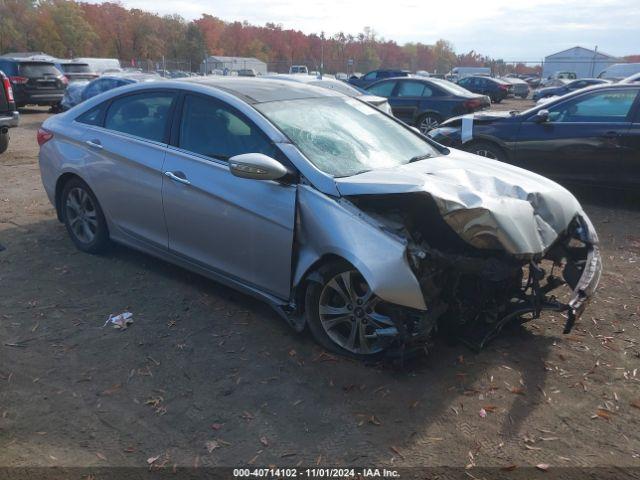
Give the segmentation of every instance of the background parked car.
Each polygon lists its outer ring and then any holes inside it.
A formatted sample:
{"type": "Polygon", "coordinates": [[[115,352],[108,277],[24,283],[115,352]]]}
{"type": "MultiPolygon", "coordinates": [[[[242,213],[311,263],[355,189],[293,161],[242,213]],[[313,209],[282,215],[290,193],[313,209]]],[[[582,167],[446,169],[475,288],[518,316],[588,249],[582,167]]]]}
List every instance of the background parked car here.
{"type": "Polygon", "coordinates": [[[530,92],[529,84],[525,81],[521,79],[514,77],[505,77],[500,79],[512,85],[512,92],[514,96],[519,97],[523,99],[527,98],[530,92]]]}
{"type": "Polygon", "coordinates": [[[574,91],[591,86],[600,84],[611,83],[607,80],[594,78],[586,78],[582,79],[574,80],[559,86],[542,88],[534,91],[532,98],[536,101],[546,97],[561,96],[574,91]]]}
{"type": "Polygon", "coordinates": [[[0,69],[8,76],[12,86],[16,106],[19,108],[29,104],[34,105],[45,105],[53,106],[58,104],[63,97],[68,81],[61,71],[56,68],[53,62],[32,60],[31,58],[14,58],[0,57],[0,69]]]}
{"type": "Polygon", "coordinates": [[[383,79],[395,77],[405,77],[410,75],[410,72],[406,70],[392,69],[380,69],[378,70],[371,71],[361,77],[357,77],[353,76],[349,79],[349,83],[360,88],[364,88],[373,83],[383,79]]]}
{"type": "Polygon", "coordinates": [[[345,95],[352,97],[356,97],[374,106],[387,114],[392,115],[392,110],[390,105],[385,97],[373,95],[366,91],[357,88],[344,82],[325,76],[319,78],[309,75],[268,75],[261,78],[288,81],[293,81],[337,91],[345,95]]]}
{"type": "Polygon", "coordinates": [[[17,126],[19,122],[19,114],[16,110],[11,84],[8,77],[0,70],[0,154],[7,150],[9,143],[9,129],[17,126]]]}
{"type": "Polygon", "coordinates": [[[620,81],[619,83],[623,84],[627,84],[640,83],[640,73],[636,73],[636,74],[630,76],[620,81]]]}
{"type": "Polygon", "coordinates": [[[493,103],[499,103],[510,94],[511,84],[495,78],[480,76],[472,76],[470,77],[465,77],[457,82],[459,85],[469,91],[488,96],[493,103]]]}
{"type": "Polygon", "coordinates": [[[67,89],[61,103],[62,110],[67,110],[90,98],[109,90],[134,83],[140,82],[157,81],[163,79],[159,75],[135,73],[131,74],[124,73],[120,75],[104,75],[88,83],[82,82],[73,82],[67,89]]]}
{"type": "Polygon", "coordinates": [[[92,80],[98,77],[100,75],[93,71],[88,63],[69,61],[62,61],[56,64],[56,68],[58,68],[70,82],[82,80],[92,80]]]}
{"type": "Polygon", "coordinates": [[[623,63],[612,65],[601,72],[598,76],[598,78],[607,79],[613,81],[619,81],[629,76],[640,72],[640,63],[623,63]]]}
{"type": "Polygon", "coordinates": [[[118,59],[110,58],[103,58],[84,57],[80,58],[74,58],[73,60],[77,62],[85,63],[89,65],[91,70],[99,74],[118,72],[122,71],[122,68],[118,59]]]}
{"type": "Polygon", "coordinates": [[[289,70],[289,74],[309,74],[308,69],[306,65],[292,65],[289,70]]]}
{"type": "Polygon", "coordinates": [[[238,72],[238,76],[245,77],[256,77],[257,75],[255,70],[253,69],[239,69],[238,72]]]}
{"type": "Polygon", "coordinates": [[[379,81],[367,87],[366,91],[372,94],[387,98],[395,116],[406,123],[417,127],[422,133],[426,133],[444,120],[453,116],[474,112],[491,106],[489,97],[473,93],[453,83],[440,79],[420,77],[401,77],[379,81]]]}
{"type": "Polygon", "coordinates": [[[445,122],[440,127],[429,132],[429,136],[441,144],[463,149],[476,154],[517,165],[568,184],[576,183],[626,189],[637,192],[640,187],[640,84],[610,84],[579,90],[521,113],[491,112],[474,115],[471,138],[462,139],[462,119],[458,117],[445,122]]]}

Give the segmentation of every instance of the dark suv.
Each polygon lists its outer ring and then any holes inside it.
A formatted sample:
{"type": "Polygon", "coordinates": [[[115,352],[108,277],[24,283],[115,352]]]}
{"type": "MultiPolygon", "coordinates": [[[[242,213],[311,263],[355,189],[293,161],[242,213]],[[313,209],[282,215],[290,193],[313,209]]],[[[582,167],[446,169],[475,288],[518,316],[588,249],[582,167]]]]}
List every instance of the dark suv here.
{"type": "Polygon", "coordinates": [[[495,78],[479,76],[471,76],[460,79],[457,83],[464,88],[475,93],[490,96],[492,103],[499,103],[511,93],[513,87],[509,84],[501,80],[495,78]]]}
{"type": "Polygon", "coordinates": [[[392,69],[378,69],[380,70],[375,70],[368,73],[359,78],[354,76],[349,79],[349,83],[355,86],[360,88],[364,88],[373,83],[387,78],[398,77],[406,77],[410,75],[410,72],[406,70],[392,69]]]}
{"type": "Polygon", "coordinates": [[[28,104],[39,105],[57,105],[61,100],[68,82],[67,78],[56,68],[54,62],[43,61],[26,58],[0,58],[0,69],[8,76],[12,86],[16,107],[22,107],[28,104]]]}
{"type": "Polygon", "coordinates": [[[8,77],[0,70],[0,154],[4,152],[8,148],[9,140],[9,129],[18,125],[19,119],[19,114],[16,110],[16,106],[14,101],[12,88],[8,77]]]}

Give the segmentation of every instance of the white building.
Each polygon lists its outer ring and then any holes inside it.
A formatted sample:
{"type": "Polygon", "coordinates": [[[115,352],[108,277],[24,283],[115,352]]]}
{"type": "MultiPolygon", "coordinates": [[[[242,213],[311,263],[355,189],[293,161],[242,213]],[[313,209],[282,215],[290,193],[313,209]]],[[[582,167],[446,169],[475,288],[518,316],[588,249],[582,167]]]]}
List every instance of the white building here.
{"type": "Polygon", "coordinates": [[[620,62],[618,58],[608,55],[604,53],[578,46],[547,56],[544,60],[542,78],[547,78],[558,72],[575,72],[578,78],[589,78],[596,77],[604,69],[613,64],[620,62]]]}
{"type": "Polygon", "coordinates": [[[256,74],[260,74],[265,75],[267,72],[267,64],[259,59],[248,57],[211,56],[204,60],[203,60],[200,66],[200,72],[206,74],[216,71],[221,72],[229,72],[241,70],[254,70],[256,74]]]}

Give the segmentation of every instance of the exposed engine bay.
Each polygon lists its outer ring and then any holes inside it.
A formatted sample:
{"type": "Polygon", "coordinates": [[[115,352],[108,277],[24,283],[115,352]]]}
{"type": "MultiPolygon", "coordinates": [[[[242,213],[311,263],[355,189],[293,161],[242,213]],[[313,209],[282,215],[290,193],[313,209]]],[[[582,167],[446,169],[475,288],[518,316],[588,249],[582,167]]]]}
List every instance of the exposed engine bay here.
{"type": "Polygon", "coordinates": [[[431,195],[424,192],[352,196],[347,199],[389,233],[397,236],[405,242],[408,261],[419,283],[427,308],[426,312],[406,308],[405,315],[396,315],[398,333],[395,340],[400,350],[424,346],[436,332],[458,339],[474,349],[481,349],[510,322],[522,323],[539,317],[543,310],[562,312],[566,317],[564,333],[570,332],[576,319],[580,316],[588,298],[597,285],[601,268],[596,235],[588,219],[577,214],[568,226],[548,248],[541,252],[532,254],[510,254],[491,232],[483,232],[479,224],[473,225],[473,216],[468,215],[468,226],[462,225],[458,215],[455,223],[448,222],[431,195]],[[472,245],[457,232],[476,228],[472,245]],[[560,301],[563,294],[570,293],[570,300],[560,301]]]}

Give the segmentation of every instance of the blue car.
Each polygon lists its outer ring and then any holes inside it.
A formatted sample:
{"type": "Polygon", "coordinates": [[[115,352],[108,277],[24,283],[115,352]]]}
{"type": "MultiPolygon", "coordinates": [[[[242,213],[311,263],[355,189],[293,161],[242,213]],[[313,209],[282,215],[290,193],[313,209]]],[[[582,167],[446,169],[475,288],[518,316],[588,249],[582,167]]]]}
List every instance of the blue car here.
{"type": "Polygon", "coordinates": [[[90,98],[107,91],[123,86],[135,83],[162,80],[162,77],[154,74],[132,73],[128,74],[127,73],[116,75],[105,75],[89,82],[83,81],[76,81],[70,84],[66,90],[61,103],[62,110],[68,110],[90,98]]]}
{"type": "Polygon", "coordinates": [[[499,103],[513,92],[513,86],[506,82],[495,78],[480,76],[471,76],[460,79],[457,83],[462,87],[472,92],[489,96],[493,103],[499,103]]]}
{"type": "Polygon", "coordinates": [[[537,101],[544,98],[555,96],[562,96],[571,92],[594,85],[610,83],[608,80],[593,78],[584,78],[582,79],[574,80],[564,85],[551,87],[542,88],[533,92],[533,100],[537,101]]]}
{"type": "Polygon", "coordinates": [[[400,77],[377,82],[366,88],[366,93],[387,98],[394,116],[408,124],[416,127],[424,134],[436,127],[444,120],[454,116],[470,113],[490,107],[491,103],[489,97],[473,93],[451,82],[442,79],[412,77],[406,78],[400,77]]]}

